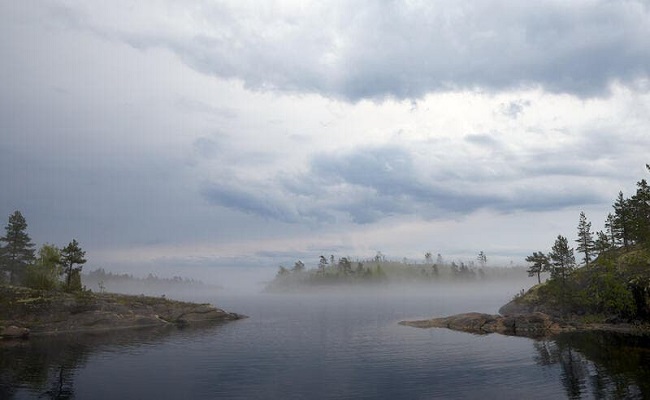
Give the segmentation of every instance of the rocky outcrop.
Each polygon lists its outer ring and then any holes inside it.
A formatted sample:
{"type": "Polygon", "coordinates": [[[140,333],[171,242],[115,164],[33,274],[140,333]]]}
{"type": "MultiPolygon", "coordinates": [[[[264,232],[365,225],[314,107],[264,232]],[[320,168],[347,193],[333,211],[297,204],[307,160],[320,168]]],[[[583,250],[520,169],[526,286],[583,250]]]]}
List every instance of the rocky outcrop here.
{"type": "Polygon", "coordinates": [[[572,327],[561,323],[552,319],[546,314],[535,312],[536,313],[507,316],[478,313],[466,313],[447,317],[424,320],[412,321],[403,321],[399,324],[404,325],[425,328],[437,327],[478,334],[499,333],[514,336],[539,337],[575,329],[572,327]]]}
{"type": "Polygon", "coordinates": [[[17,329],[25,329],[26,333],[22,336],[110,330],[171,325],[183,326],[205,322],[233,321],[245,317],[235,313],[230,313],[208,304],[199,304],[169,300],[165,298],[111,294],[95,294],[86,292],[74,294],[62,293],[44,293],[24,288],[0,287],[0,325],[5,327],[1,336],[5,338],[21,336],[15,334],[3,334],[7,330],[11,333],[17,333],[17,330],[9,330],[12,326],[17,329]]]}
{"type": "Polygon", "coordinates": [[[16,325],[12,325],[7,327],[0,327],[0,339],[23,339],[28,337],[30,332],[29,329],[24,328],[15,326],[16,325]]]}

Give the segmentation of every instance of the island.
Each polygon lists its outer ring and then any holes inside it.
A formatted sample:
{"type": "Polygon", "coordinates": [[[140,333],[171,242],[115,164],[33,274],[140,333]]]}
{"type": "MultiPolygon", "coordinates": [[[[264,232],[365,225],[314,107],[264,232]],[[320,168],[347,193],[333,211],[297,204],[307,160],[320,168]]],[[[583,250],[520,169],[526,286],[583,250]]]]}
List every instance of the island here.
{"type": "Polygon", "coordinates": [[[425,328],[438,327],[480,334],[495,332],[510,335],[538,337],[569,331],[597,330],[622,332],[638,335],[650,335],[650,185],[643,179],[637,183],[636,194],[626,199],[621,191],[613,205],[614,213],[607,216],[604,223],[605,229],[594,234],[584,212],[580,213],[577,229],[576,251],[582,258],[577,263],[574,251],[566,237],[558,235],[549,253],[538,251],[527,257],[529,276],[537,278],[538,284],[526,291],[522,291],[500,309],[498,314],[468,313],[431,319],[399,322],[403,325],[425,328]],[[541,274],[550,274],[550,279],[542,282],[541,274]]]}
{"type": "Polygon", "coordinates": [[[88,290],[70,293],[63,291],[43,291],[20,286],[0,285],[0,339],[26,338],[31,335],[44,335],[110,331],[110,330],[168,326],[177,326],[182,327],[204,323],[240,320],[246,316],[225,311],[208,304],[200,304],[171,300],[164,297],[155,297],[106,293],[94,293],[88,290]]]}

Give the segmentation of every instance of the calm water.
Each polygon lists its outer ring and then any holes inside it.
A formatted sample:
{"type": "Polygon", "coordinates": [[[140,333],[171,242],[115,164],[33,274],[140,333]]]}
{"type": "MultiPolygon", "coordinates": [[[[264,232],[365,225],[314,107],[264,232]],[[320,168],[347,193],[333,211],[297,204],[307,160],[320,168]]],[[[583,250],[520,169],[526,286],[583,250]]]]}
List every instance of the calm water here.
{"type": "Polygon", "coordinates": [[[432,291],[395,288],[388,293],[281,295],[220,295],[210,301],[226,309],[250,315],[249,319],[230,323],[182,330],[173,329],[129,331],[109,335],[52,339],[37,338],[11,346],[0,347],[0,398],[155,399],[288,399],[351,398],[396,399],[463,398],[637,398],[650,397],[650,345],[647,341],[608,335],[567,335],[544,341],[494,335],[477,336],[440,329],[420,329],[397,325],[400,320],[469,311],[494,312],[513,295],[495,287],[475,288],[468,290],[448,289],[432,291]]]}

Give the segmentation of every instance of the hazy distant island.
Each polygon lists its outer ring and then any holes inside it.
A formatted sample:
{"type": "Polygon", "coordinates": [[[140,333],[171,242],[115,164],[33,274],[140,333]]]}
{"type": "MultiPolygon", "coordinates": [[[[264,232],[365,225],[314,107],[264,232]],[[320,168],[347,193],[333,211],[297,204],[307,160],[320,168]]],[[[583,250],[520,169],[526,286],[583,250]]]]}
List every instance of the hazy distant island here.
{"type": "Polygon", "coordinates": [[[30,335],[70,333],[171,325],[180,326],[210,321],[227,321],[241,319],[241,315],[224,311],[210,305],[169,300],[163,295],[156,297],[106,293],[106,285],[135,289],[136,285],[142,290],[154,290],[178,288],[200,289],[214,289],[199,282],[183,278],[161,279],[151,275],[143,280],[127,275],[117,275],[98,269],[87,275],[81,273],[83,266],[86,262],[85,253],[75,239],[62,249],[47,243],[36,252],[27,231],[27,223],[20,212],[16,211],[9,217],[4,236],[0,237],[0,339],[13,338],[24,338],[30,335]],[[82,284],[82,280],[98,286],[99,294],[82,284]]]}
{"type": "Polygon", "coordinates": [[[605,229],[594,234],[584,212],[580,213],[577,229],[576,250],[581,257],[581,263],[576,263],[574,251],[566,237],[559,235],[549,253],[535,252],[525,259],[530,264],[528,274],[537,278],[538,284],[525,292],[521,292],[499,310],[499,315],[473,313],[416,321],[404,321],[400,324],[418,327],[440,327],[475,333],[489,333],[496,332],[510,335],[539,336],[574,330],[609,330],[650,336],[650,185],[643,179],[637,183],[636,193],[628,199],[620,192],[613,206],[614,212],[606,216],[605,229]],[[550,272],[550,279],[541,283],[540,274],[550,272]]]}
{"type": "Polygon", "coordinates": [[[434,261],[432,253],[427,252],[420,263],[405,259],[401,261],[388,260],[380,251],[372,258],[354,260],[349,257],[321,256],[315,261],[313,267],[309,268],[299,259],[292,268],[280,266],[274,279],[265,288],[266,292],[279,293],[309,291],[319,288],[325,289],[337,287],[373,287],[394,284],[414,284],[429,285],[445,283],[460,283],[516,280],[526,276],[526,269],[522,266],[498,267],[494,266],[488,267],[486,254],[481,250],[474,261],[446,261],[440,253],[434,261]]]}

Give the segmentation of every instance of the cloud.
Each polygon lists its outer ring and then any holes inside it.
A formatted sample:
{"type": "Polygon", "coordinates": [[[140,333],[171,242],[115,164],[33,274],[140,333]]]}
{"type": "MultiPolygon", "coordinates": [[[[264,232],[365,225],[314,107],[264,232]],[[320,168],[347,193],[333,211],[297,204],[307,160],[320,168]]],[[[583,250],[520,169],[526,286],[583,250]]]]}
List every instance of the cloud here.
{"type": "Polygon", "coordinates": [[[515,119],[521,114],[522,114],[525,108],[530,106],[531,102],[528,100],[519,100],[515,101],[512,101],[506,104],[502,104],[501,109],[501,113],[506,116],[511,117],[509,118],[515,119]]]}
{"type": "MultiPolygon", "coordinates": [[[[517,175],[510,172],[487,174],[482,170],[480,163],[470,164],[471,168],[461,162],[431,171],[416,165],[414,151],[392,144],[384,146],[356,148],[348,152],[316,154],[312,159],[307,173],[289,176],[285,174],[274,177],[265,186],[258,182],[242,180],[225,184],[211,183],[202,193],[212,203],[247,213],[291,223],[305,222],[320,223],[349,222],[357,224],[370,224],[395,216],[416,216],[426,219],[446,219],[470,214],[483,209],[506,213],[517,211],[538,212],[592,204],[601,204],[607,200],[589,187],[587,178],[594,175],[586,168],[577,168],[572,164],[545,165],[540,167],[548,172],[544,175],[533,173],[536,167],[524,168],[528,164],[535,165],[535,158],[519,162],[517,175]],[[564,176],[582,177],[583,185],[563,181],[564,176]],[[456,174],[452,175],[447,172],[455,170],[456,174]]],[[[480,143],[486,140],[483,135],[473,138],[480,143]]],[[[558,162],[563,160],[559,158],[550,160],[558,162]]]]}
{"type": "MultiPolygon", "coordinates": [[[[79,24],[103,37],[126,42],[139,49],[164,48],[173,51],[188,65],[202,73],[240,80],[250,89],[319,94],[349,100],[397,98],[417,99],[433,92],[481,88],[494,91],[543,86],[546,91],[586,97],[607,95],[613,82],[636,86],[650,77],[650,9],[644,1],[598,1],[514,3],[506,0],[444,2],[374,1],[350,2],[343,1],[294,6],[279,2],[266,2],[264,6],[246,2],[215,3],[197,0],[192,4],[171,2],[165,11],[149,9],[146,5],[113,8],[106,12],[100,7],[77,6],[76,12],[57,12],[53,17],[79,24]],[[147,23],[143,24],[141,16],[146,16],[147,23]]],[[[511,103],[504,112],[516,117],[521,111],[521,104],[511,103]]]]}
{"type": "Polygon", "coordinates": [[[288,222],[297,222],[297,217],[296,212],[289,207],[286,202],[276,198],[270,197],[269,190],[262,187],[244,189],[233,185],[212,183],[213,184],[206,184],[202,190],[202,195],[210,202],[225,207],[238,210],[245,213],[288,222]]]}

